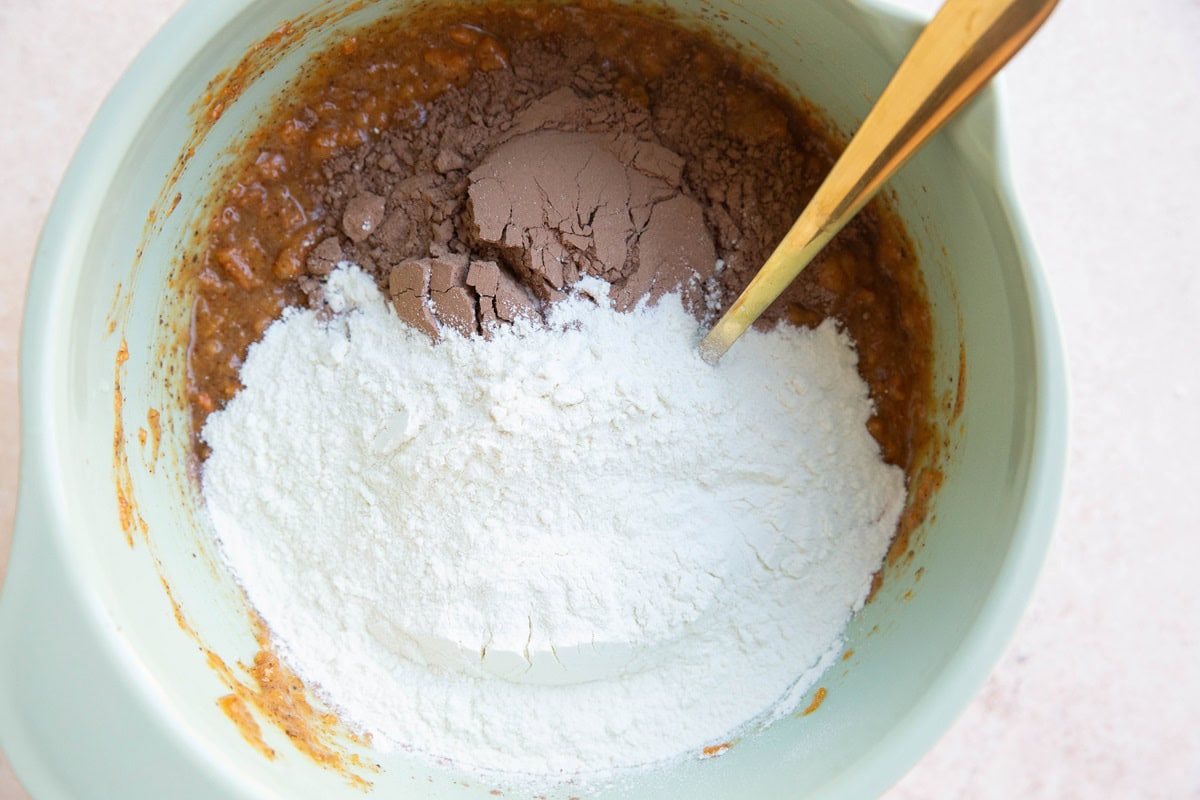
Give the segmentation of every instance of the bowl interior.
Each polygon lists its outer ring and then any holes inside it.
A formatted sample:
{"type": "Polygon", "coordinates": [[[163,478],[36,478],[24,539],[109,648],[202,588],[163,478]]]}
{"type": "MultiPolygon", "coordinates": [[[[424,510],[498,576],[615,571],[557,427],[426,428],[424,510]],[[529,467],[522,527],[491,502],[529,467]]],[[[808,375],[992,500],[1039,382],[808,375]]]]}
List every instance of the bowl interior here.
{"type": "MultiPolygon", "coordinates": [[[[189,430],[183,387],[189,298],[176,281],[180,246],[234,141],[253,125],[255,112],[333,32],[405,6],[406,2],[370,4],[303,38],[228,107],[166,190],[162,176],[173,174],[193,130],[189,110],[214,75],[236,63],[250,45],[298,14],[290,1],[222,2],[189,4],[132,68],[92,129],[73,166],[70,208],[51,217],[30,298],[23,365],[29,438],[25,476],[55,476],[38,509],[25,497],[21,526],[53,529],[74,579],[85,585],[130,665],[124,679],[151,701],[128,726],[131,737],[168,737],[195,754],[195,769],[215,771],[226,797],[256,796],[265,789],[290,797],[361,796],[344,776],[320,767],[293,749],[279,730],[263,724],[263,737],[279,755],[270,761],[249,745],[215,702],[230,690],[208,663],[207,649],[230,665],[250,662],[257,648],[244,601],[213,547],[189,468],[189,430]],[[114,400],[127,463],[114,465],[114,400]],[[122,525],[114,467],[133,506],[122,525]],[[155,457],[155,412],[162,432],[155,457]]],[[[818,682],[828,695],[816,713],[783,719],[764,732],[747,737],[719,759],[689,761],[585,792],[597,797],[862,796],[879,791],[901,775],[949,722],[987,673],[1025,601],[1050,528],[1058,477],[1047,457],[1061,450],[1061,385],[1044,296],[1013,215],[997,157],[996,96],[988,92],[918,155],[891,184],[892,197],[918,250],[935,318],[936,392],[946,400],[944,479],[931,516],[916,537],[915,554],[887,568],[883,588],[851,624],[847,645],[853,654],[818,682]],[[952,411],[963,374],[961,412],[952,411]]],[[[824,109],[842,131],[853,131],[915,35],[916,25],[872,8],[833,0],[767,0],[752,4],[679,0],[666,3],[750,46],[772,64],[781,81],[824,109]]],[[[493,787],[404,755],[367,753],[383,770],[368,776],[381,796],[481,797],[493,787]]],[[[578,796],[579,787],[545,793],[578,796]]]]}

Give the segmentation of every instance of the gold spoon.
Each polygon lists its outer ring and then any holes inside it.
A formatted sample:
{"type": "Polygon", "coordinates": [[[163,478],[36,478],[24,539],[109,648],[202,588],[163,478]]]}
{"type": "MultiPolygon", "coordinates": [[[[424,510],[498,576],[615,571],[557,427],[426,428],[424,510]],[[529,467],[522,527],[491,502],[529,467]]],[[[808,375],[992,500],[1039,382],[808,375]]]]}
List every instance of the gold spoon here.
{"type": "Polygon", "coordinates": [[[1058,0],[947,0],[919,37],[870,112],[801,215],[740,296],[700,343],[701,356],[714,365],[736,340],[784,290],[843,226],[867,203],[880,187],[916,150],[986,84],[989,80],[1029,39],[1054,9],[1058,0]]]}

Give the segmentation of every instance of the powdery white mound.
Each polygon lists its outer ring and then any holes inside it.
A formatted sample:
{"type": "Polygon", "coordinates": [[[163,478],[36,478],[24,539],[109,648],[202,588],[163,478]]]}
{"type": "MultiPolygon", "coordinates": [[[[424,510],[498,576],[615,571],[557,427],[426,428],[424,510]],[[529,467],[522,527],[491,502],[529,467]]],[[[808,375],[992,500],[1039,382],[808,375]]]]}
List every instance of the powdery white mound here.
{"type": "Polygon", "coordinates": [[[862,604],[896,526],[905,497],[902,470],[884,464],[865,424],[873,409],[850,342],[828,321],[816,330],[750,331],[715,369],[699,359],[697,324],[674,295],[624,315],[611,309],[605,283],[585,279],[577,295],[552,307],[547,327],[524,322],[470,340],[448,331],[436,345],[398,321],[366,274],[345,266],[330,276],[331,321],[306,310],[289,310],[252,349],[240,374],[245,387],[202,431],[212,451],[203,471],[203,495],[225,557],[292,667],[381,748],[415,749],[477,771],[563,777],[600,773],[698,752],[796,699],[837,655],[848,619],[862,604]]]}

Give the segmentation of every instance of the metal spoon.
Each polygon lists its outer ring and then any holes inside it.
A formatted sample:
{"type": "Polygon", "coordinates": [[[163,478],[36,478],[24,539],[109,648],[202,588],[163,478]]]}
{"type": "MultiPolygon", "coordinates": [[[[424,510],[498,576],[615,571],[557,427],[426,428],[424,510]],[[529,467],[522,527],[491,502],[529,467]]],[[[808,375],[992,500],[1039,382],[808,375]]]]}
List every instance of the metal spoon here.
{"type": "Polygon", "coordinates": [[[990,80],[993,75],[1029,40],[1055,7],[1057,0],[947,0],[919,37],[863,123],[801,215],[740,296],[700,343],[701,357],[714,364],[905,161],[990,80]]]}

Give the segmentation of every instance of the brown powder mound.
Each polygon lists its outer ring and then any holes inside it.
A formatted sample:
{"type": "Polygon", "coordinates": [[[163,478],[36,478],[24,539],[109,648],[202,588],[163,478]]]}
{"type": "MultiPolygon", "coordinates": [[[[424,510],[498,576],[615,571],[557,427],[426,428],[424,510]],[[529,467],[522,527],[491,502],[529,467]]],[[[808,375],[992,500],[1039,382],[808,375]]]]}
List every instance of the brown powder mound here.
{"type": "Polygon", "coordinates": [[[715,250],[697,200],[681,194],[681,158],[657,144],[639,140],[626,134],[609,135],[543,130],[514,137],[496,149],[470,175],[470,207],[476,242],[496,246],[507,264],[544,300],[553,300],[587,273],[612,282],[617,307],[625,311],[647,295],[652,301],[671,290],[693,291],[709,277],[716,263],[715,250]]]}
{"type": "MultiPolygon", "coordinates": [[[[309,252],[308,273],[321,277],[343,260],[360,264],[384,284],[401,319],[435,339],[446,325],[468,336],[522,316],[540,317],[542,304],[559,298],[585,274],[609,280],[617,309],[628,310],[644,297],[653,302],[667,292],[680,291],[687,305],[699,314],[704,309],[703,288],[713,273],[718,259],[703,207],[683,186],[684,159],[655,140],[646,114],[615,93],[583,95],[567,86],[522,99],[522,105],[482,124],[456,119],[444,128],[405,132],[351,160],[334,161],[328,197],[340,211],[340,236],[327,239],[309,252]],[[475,263],[477,282],[467,281],[475,263]]],[[[575,83],[585,86],[602,79],[586,68],[575,83]]],[[[319,282],[306,285],[313,301],[320,300],[319,282]]]]}
{"type": "MultiPolygon", "coordinates": [[[[471,262],[468,256],[449,253],[427,259],[408,259],[391,269],[387,285],[396,311],[405,322],[435,339],[445,325],[468,336],[519,316],[539,316],[538,304],[531,299],[525,287],[542,303],[558,299],[585,274],[600,277],[612,284],[616,308],[627,311],[645,297],[653,302],[669,291],[681,291],[689,307],[702,310],[702,288],[714,271],[717,258],[701,205],[682,190],[682,158],[658,144],[624,133],[606,134],[552,129],[551,124],[567,124],[584,103],[569,92],[570,102],[561,95],[535,102],[517,121],[514,129],[530,131],[511,137],[498,137],[501,142],[469,175],[467,215],[471,228],[453,232],[482,251],[494,251],[513,274],[488,260],[471,262]],[[530,120],[545,128],[533,129],[530,120]]],[[[348,203],[343,228],[351,241],[364,241],[385,213],[383,197],[363,192],[348,203]]],[[[409,230],[408,213],[401,207],[388,220],[394,230],[409,230]]],[[[461,168],[462,158],[443,149],[437,160],[461,168]]]]}

